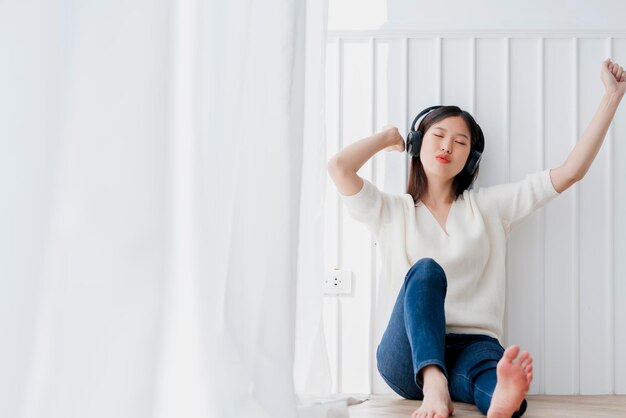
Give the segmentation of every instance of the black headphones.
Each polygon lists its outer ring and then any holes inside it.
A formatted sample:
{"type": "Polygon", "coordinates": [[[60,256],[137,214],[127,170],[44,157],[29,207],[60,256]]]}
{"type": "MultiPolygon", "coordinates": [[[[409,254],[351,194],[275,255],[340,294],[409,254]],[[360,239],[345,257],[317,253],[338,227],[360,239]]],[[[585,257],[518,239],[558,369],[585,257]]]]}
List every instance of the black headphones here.
{"type": "MultiPolygon", "coordinates": [[[[417,115],[411,124],[406,143],[407,145],[407,153],[413,157],[419,157],[423,136],[424,133],[420,130],[415,130],[416,122],[423,116],[433,110],[443,107],[442,105],[436,105],[425,109],[417,115]]],[[[476,124],[478,128],[478,137],[475,142],[476,148],[472,147],[465,166],[463,170],[470,175],[474,173],[480,161],[484,147],[484,137],[480,126],[476,124]]]]}

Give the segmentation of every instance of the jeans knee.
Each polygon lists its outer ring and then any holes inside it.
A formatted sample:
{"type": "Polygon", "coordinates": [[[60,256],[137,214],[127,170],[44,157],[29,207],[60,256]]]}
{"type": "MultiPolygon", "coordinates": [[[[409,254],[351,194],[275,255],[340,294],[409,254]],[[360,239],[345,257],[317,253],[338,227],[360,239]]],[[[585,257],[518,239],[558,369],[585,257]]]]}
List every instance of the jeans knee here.
{"type": "Polygon", "coordinates": [[[435,284],[443,284],[443,288],[447,288],[447,281],[445,273],[442,267],[432,258],[422,258],[414,263],[407,273],[406,280],[413,278],[417,278],[435,284]]]}

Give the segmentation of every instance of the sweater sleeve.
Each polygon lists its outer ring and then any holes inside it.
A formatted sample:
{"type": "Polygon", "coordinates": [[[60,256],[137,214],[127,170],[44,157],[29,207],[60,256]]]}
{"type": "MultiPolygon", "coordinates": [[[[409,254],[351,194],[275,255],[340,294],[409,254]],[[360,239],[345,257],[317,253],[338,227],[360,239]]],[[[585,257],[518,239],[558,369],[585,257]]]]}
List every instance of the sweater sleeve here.
{"type": "Polygon", "coordinates": [[[524,180],[508,184],[503,184],[485,188],[479,189],[477,197],[482,205],[486,205],[496,211],[502,222],[507,232],[522,221],[534,211],[540,208],[560,194],[555,189],[551,181],[550,174],[550,169],[533,174],[529,174],[524,180]]]}
{"type": "Polygon", "coordinates": [[[352,218],[365,224],[370,231],[377,237],[380,231],[381,225],[389,221],[392,201],[392,196],[379,190],[376,186],[366,179],[363,179],[363,186],[360,191],[353,195],[348,196],[340,194],[342,200],[352,218]]]}

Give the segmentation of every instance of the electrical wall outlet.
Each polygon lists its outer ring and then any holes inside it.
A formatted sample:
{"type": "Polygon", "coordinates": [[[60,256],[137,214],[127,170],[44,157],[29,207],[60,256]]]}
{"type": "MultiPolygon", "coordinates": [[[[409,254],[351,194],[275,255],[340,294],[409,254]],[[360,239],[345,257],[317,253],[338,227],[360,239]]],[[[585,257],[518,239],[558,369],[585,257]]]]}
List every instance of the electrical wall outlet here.
{"type": "Polygon", "coordinates": [[[352,272],[347,270],[332,269],[328,272],[325,278],[323,285],[324,294],[351,294],[351,286],[352,272]]]}

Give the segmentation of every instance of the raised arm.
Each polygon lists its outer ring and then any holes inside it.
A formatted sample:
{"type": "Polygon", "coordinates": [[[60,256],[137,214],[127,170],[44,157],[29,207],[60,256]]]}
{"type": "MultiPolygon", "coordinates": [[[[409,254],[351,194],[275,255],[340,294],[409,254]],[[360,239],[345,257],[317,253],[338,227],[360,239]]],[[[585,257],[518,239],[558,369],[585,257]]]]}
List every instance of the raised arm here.
{"type": "Polygon", "coordinates": [[[377,153],[383,149],[390,150],[404,151],[405,146],[404,141],[397,128],[392,126],[389,126],[374,134],[351,144],[340,151],[331,158],[328,163],[328,171],[338,190],[343,195],[349,196],[355,194],[360,191],[363,186],[363,179],[357,175],[357,171],[371,158],[377,153]]]}
{"type": "Polygon", "coordinates": [[[564,164],[550,171],[551,180],[554,187],[558,192],[562,192],[584,177],[600,148],[613,118],[626,90],[626,74],[621,66],[607,59],[602,63],[601,72],[601,79],[605,86],[605,92],[593,118],[568,156],[564,164]]]}

